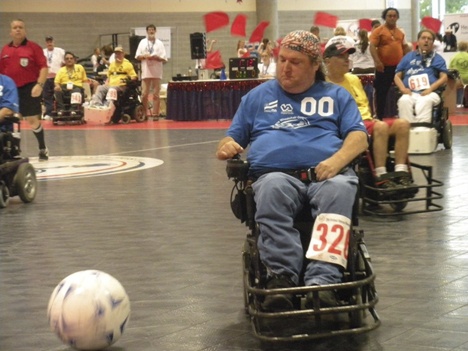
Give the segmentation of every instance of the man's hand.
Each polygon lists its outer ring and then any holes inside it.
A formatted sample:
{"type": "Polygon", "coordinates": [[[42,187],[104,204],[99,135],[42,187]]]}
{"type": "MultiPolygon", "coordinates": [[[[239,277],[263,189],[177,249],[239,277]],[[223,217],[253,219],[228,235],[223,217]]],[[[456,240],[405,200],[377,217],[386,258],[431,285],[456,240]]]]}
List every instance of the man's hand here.
{"type": "Polygon", "coordinates": [[[341,166],[334,162],[332,158],[329,158],[319,163],[315,168],[316,177],[317,181],[321,181],[329,179],[341,172],[342,168],[341,166]]]}
{"type": "Polygon", "coordinates": [[[231,138],[230,137],[226,137],[219,143],[217,153],[216,151],[216,156],[219,160],[223,160],[232,159],[235,155],[240,154],[245,150],[236,142],[231,138]]]}
{"type": "Polygon", "coordinates": [[[376,71],[380,72],[384,72],[384,66],[382,62],[377,62],[379,63],[375,63],[375,67],[376,71]]]}

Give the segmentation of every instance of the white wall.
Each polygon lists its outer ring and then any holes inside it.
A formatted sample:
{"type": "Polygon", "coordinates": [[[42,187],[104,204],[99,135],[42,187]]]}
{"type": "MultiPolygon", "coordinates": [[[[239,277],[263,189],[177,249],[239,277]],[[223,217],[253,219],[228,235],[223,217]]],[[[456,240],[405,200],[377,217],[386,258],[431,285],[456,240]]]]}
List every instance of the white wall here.
{"type": "MultiPolygon", "coordinates": [[[[0,0],[1,12],[23,12],[25,13],[54,12],[105,13],[116,12],[114,13],[129,12],[143,12],[147,13],[156,12],[208,12],[213,11],[236,12],[251,12],[256,10],[256,0],[242,0],[242,3],[238,3],[237,0],[0,0]]],[[[278,11],[289,11],[318,10],[329,11],[347,9],[347,10],[372,9],[382,10],[387,7],[387,0],[342,0],[338,1],[322,0],[278,0],[278,11]]],[[[411,0],[394,0],[400,9],[406,9],[411,8],[411,0]]],[[[269,0],[259,0],[262,1],[271,1],[269,0]]]]}

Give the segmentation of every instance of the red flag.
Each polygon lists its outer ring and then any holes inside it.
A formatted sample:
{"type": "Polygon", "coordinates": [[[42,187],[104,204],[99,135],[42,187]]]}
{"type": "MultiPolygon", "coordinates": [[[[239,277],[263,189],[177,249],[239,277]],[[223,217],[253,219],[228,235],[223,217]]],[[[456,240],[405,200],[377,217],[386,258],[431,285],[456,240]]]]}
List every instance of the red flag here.
{"type": "Polygon", "coordinates": [[[441,21],[435,18],[428,16],[426,16],[422,18],[421,22],[422,26],[426,27],[426,28],[431,30],[435,32],[435,33],[439,33],[442,23],[441,21]]]}
{"type": "Polygon", "coordinates": [[[242,14],[238,14],[232,23],[231,28],[231,35],[245,37],[246,35],[246,22],[247,16],[242,14]]]}
{"type": "Polygon", "coordinates": [[[366,29],[367,31],[371,31],[372,29],[372,20],[370,19],[360,19],[359,22],[359,28],[362,29],[366,29]]]}
{"type": "Polygon", "coordinates": [[[205,68],[208,69],[216,69],[224,67],[224,64],[222,60],[221,55],[219,50],[216,51],[212,52],[211,52],[207,54],[207,57],[205,63],[205,68]]]}
{"type": "Polygon", "coordinates": [[[317,12],[315,16],[314,23],[316,25],[321,25],[326,27],[335,28],[336,28],[338,20],[338,17],[324,12],[317,12]]]}
{"type": "Polygon", "coordinates": [[[221,28],[228,25],[229,23],[229,15],[223,12],[212,12],[205,15],[204,14],[205,25],[206,31],[207,33],[221,28]]]}
{"type": "Polygon", "coordinates": [[[260,42],[262,39],[263,38],[265,29],[269,26],[270,22],[268,21],[262,21],[261,23],[257,25],[257,26],[252,33],[249,40],[250,43],[260,42]]]}

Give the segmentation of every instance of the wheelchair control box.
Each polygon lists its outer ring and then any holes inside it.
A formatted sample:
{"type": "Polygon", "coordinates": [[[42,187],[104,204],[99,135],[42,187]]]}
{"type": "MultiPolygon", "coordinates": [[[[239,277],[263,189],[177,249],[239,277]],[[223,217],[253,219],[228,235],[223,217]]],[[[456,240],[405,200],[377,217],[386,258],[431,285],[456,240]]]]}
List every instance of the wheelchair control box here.
{"type": "Polygon", "coordinates": [[[410,128],[410,133],[408,153],[411,154],[428,154],[433,153],[437,149],[438,141],[437,131],[435,128],[421,127],[410,128]]]}

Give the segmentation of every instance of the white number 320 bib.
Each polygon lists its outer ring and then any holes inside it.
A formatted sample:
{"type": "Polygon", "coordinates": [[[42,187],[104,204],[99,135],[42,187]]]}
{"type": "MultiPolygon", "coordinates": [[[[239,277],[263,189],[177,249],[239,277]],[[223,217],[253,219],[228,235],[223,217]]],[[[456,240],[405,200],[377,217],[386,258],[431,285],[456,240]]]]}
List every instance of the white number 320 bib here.
{"type": "Polygon", "coordinates": [[[321,214],[316,218],[312,232],[311,241],[306,256],[309,259],[317,260],[337,264],[346,268],[347,264],[351,220],[344,216],[336,214],[328,214],[321,214]]]}

